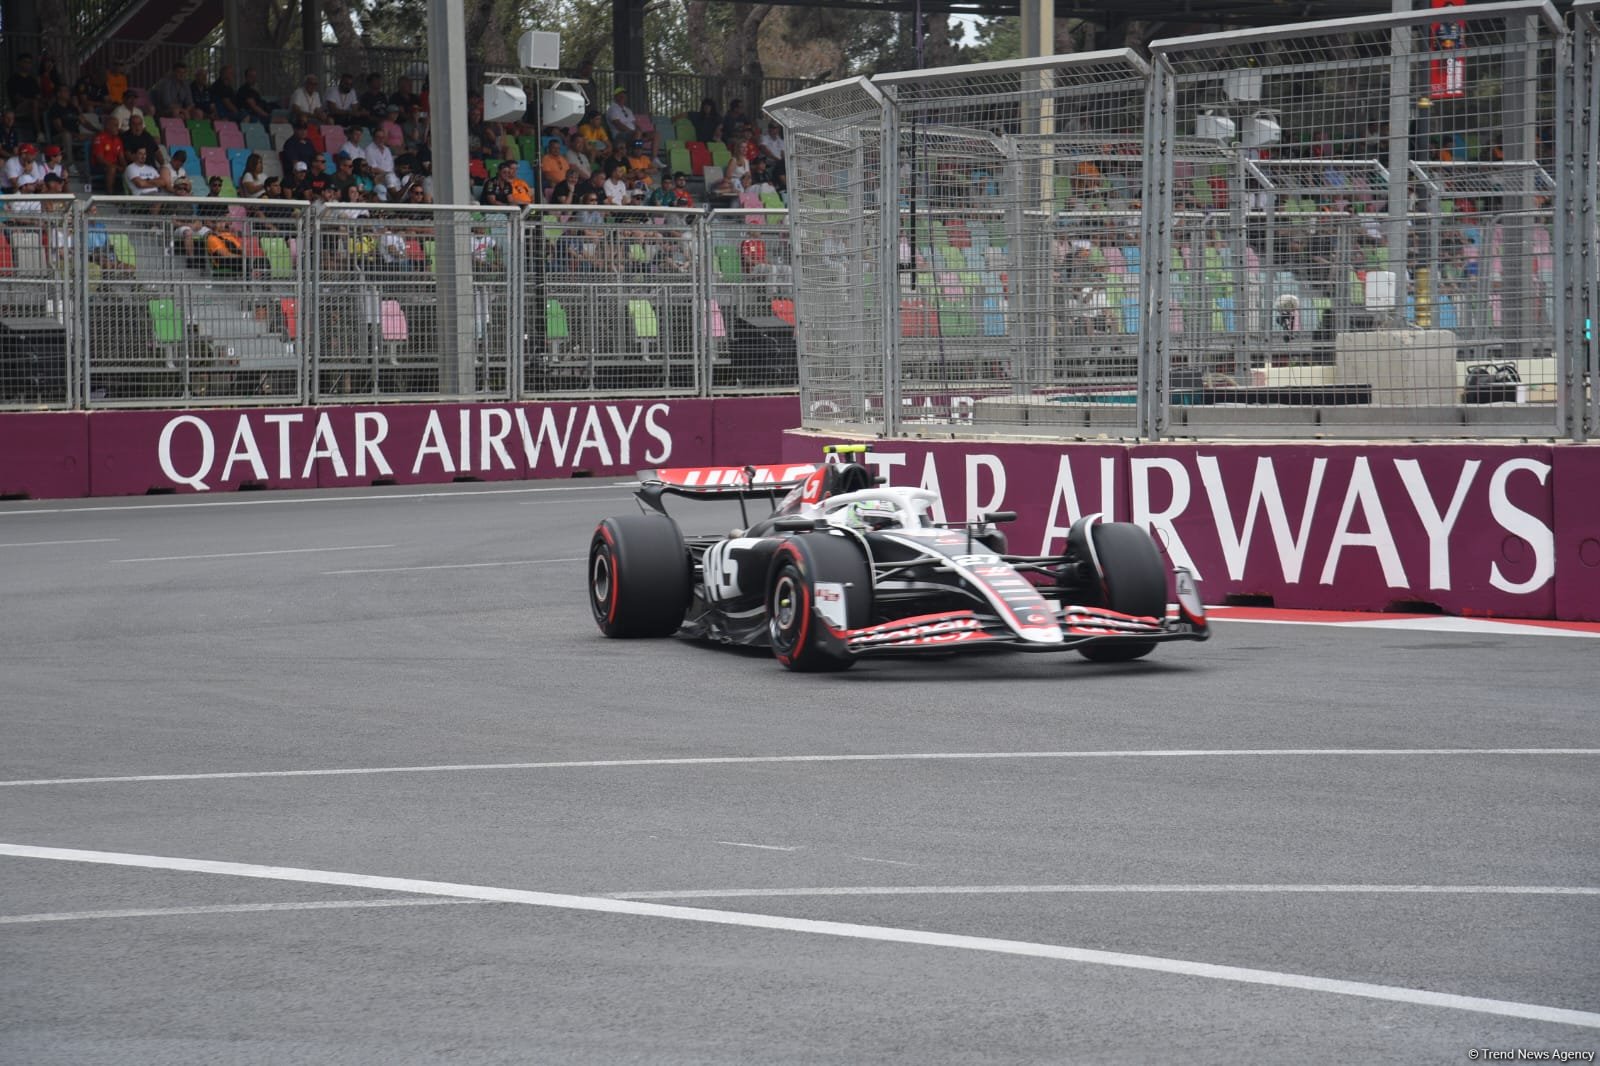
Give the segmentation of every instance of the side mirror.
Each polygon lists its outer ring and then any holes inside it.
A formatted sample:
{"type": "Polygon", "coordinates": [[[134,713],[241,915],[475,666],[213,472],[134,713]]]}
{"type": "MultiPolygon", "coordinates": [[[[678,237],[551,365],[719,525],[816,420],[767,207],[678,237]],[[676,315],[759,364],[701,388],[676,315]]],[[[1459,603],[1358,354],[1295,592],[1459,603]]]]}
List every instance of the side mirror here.
{"type": "Polygon", "coordinates": [[[1002,524],[1016,521],[1018,517],[1017,513],[1013,511],[994,511],[985,513],[981,516],[983,521],[992,524],[1002,524]]]}
{"type": "Polygon", "coordinates": [[[788,516],[775,520],[774,527],[777,531],[788,533],[807,532],[814,531],[818,526],[817,520],[808,517],[796,516],[788,516]]]}

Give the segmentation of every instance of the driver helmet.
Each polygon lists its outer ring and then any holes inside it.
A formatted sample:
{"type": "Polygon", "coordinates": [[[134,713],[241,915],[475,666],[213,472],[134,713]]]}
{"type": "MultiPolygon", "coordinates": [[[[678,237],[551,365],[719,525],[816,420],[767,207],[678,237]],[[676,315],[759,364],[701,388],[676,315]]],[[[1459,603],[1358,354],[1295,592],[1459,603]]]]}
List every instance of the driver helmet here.
{"type": "Polygon", "coordinates": [[[901,526],[901,518],[898,507],[892,502],[887,500],[860,500],[849,504],[834,514],[835,521],[850,528],[861,530],[870,530],[901,526]]]}

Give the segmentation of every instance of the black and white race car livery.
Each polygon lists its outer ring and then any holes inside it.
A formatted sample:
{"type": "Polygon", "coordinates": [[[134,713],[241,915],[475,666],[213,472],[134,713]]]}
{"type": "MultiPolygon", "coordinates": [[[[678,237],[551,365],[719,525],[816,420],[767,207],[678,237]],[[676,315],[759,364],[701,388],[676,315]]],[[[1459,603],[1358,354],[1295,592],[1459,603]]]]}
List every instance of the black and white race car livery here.
{"type": "Polygon", "coordinates": [[[939,523],[931,518],[938,496],[924,489],[886,486],[847,456],[865,449],[855,445],[827,448],[827,461],[816,465],[645,470],[636,493],[642,514],[605,518],[594,532],[588,556],[588,588],[595,621],[608,637],[657,637],[675,634],[745,646],[768,646],[783,665],[801,671],[842,670],[865,656],[1005,648],[1030,651],[1074,650],[1094,661],[1125,661],[1143,657],[1162,641],[1207,639],[1210,632],[1192,574],[1180,568],[1172,572],[1177,611],[1168,616],[1168,571],[1148,533],[1138,526],[1088,516],[1073,524],[1062,556],[1040,557],[1008,554],[1000,525],[1016,516],[996,511],[971,522],[939,523]],[[746,518],[745,527],[723,535],[686,536],[663,504],[668,496],[698,500],[737,499],[746,518]],[[767,500],[771,513],[749,523],[748,503],[767,500]]]}

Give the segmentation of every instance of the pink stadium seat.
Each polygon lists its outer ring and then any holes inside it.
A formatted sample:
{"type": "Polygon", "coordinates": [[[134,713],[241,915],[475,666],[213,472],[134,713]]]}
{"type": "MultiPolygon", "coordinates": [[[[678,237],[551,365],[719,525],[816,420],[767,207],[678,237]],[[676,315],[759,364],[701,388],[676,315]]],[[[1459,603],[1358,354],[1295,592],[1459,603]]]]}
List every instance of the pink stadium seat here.
{"type": "Polygon", "coordinates": [[[343,129],[338,125],[323,125],[321,130],[326,152],[330,154],[336,153],[343,147],[347,139],[343,129]]]}
{"type": "Polygon", "coordinates": [[[161,120],[160,125],[163,143],[170,147],[189,147],[192,142],[187,128],[182,120],[166,118],[161,120]]]}
{"type": "Polygon", "coordinates": [[[409,334],[407,321],[402,307],[397,300],[382,300],[380,307],[381,332],[383,340],[391,342],[402,342],[408,339],[409,334]]]}
{"type": "Polygon", "coordinates": [[[720,304],[715,300],[710,300],[709,304],[710,332],[712,337],[718,339],[724,339],[727,335],[725,320],[720,304]]]}
{"type": "Polygon", "coordinates": [[[224,149],[218,148],[199,148],[202,169],[206,177],[219,176],[231,179],[231,169],[224,149]]]}
{"type": "Polygon", "coordinates": [[[236,122],[220,120],[214,124],[219,146],[223,149],[241,149],[247,147],[242,132],[236,122]]]}

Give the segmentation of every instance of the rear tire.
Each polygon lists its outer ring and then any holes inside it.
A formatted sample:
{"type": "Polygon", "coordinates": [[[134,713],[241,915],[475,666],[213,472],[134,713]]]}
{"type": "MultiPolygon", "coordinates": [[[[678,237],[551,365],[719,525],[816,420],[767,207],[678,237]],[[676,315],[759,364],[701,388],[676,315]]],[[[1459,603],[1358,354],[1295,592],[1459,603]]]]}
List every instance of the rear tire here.
{"type": "Polygon", "coordinates": [[[843,537],[821,534],[791,537],[778,547],[773,559],[767,603],[769,641],[776,658],[786,667],[797,672],[835,672],[847,669],[856,661],[853,656],[839,653],[823,645],[820,628],[822,624],[815,616],[816,588],[818,582],[844,585],[846,628],[859,628],[867,624],[872,608],[872,573],[859,547],[843,537]]]}
{"type": "Polygon", "coordinates": [[[644,638],[672,636],[682,624],[691,596],[691,576],[687,553],[677,524],[665,516],[641,514],[611,517],[602,521],[595,531],[588,556],[588,583],[590,604],[597,625],[605,636],[613,638],[644,638]]]}
{"type": "MultiPolygon", "coordinates": [[[[1100,523],[1089,529],[1104,579],[1106,607],[1125,614],[1162,618],[1165,614],[1167,599],[1167,571],[1153,539],[1142,527],[1131,523],[1100,523]]],[[[1098,662],[1124,662],[1141,658],[1155,649],[1155,642],[1120,640],[1092,643],[1077,649],[1084,658],[1098,662]]]]}

